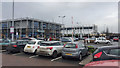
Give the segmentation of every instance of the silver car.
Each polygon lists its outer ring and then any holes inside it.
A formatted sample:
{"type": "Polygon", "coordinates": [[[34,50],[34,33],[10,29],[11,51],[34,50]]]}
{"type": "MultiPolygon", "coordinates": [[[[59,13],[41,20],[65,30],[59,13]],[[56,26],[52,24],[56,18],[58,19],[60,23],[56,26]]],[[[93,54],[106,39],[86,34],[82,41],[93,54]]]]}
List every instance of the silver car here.
{"type": "Polygon", "coordinates": [[[80,60],[82,60],[82,57],[86,55],[88,55],[88,49],[83,43],[79,42],[70,42],[66,44],[65,44],[63,49],[62,52],[62,57],[63,59],[68,58],[76,58],[80,60]]]}
{"type": "Polygon", "coordinates": [[[38,49],[37,48],[36,54],[41,55],[48,56],[52,56],[52,58],[56,58],[58,54],[60,54],[62,52],[63,44],[59,41],[44,41],[44,43],[43,41],[38,49]]]}

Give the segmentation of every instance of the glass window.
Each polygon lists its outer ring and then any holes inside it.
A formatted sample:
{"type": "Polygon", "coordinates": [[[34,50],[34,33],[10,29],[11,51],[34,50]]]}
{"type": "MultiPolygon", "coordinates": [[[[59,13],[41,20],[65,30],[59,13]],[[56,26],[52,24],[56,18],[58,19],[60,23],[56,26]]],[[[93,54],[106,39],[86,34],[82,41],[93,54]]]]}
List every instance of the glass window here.
{"type": "Polygon", "coordinates": [[[41,46],[51,46],[51,44],[47,43],[41,43],[41,46]]]}
{"type": "Polygon", "coordinates": [[[120,49],[111,49],[109,54],[114,55],[120,56],[120,49]]]}
{"type": "Polygon", "coordinates": [[[79,43],[79,45],[78,43],[79,47],[84,47],[84,44],[79,43]]]}
{"type": "Polygon", "coordinates": [[[29,41],[28,44],[35,44],[37,42],[35,41],[29,41]]]}
{"type": "Polygon", "coordinates": [[[40,41],[36,44],[41,45],[41,42],[40,41]]]}
{"type": "Polygon", "coordinates": [[[65,46],[65,48],[75,48],[76,46],[76,44],[71,43],[67,43],[65,46]]]}

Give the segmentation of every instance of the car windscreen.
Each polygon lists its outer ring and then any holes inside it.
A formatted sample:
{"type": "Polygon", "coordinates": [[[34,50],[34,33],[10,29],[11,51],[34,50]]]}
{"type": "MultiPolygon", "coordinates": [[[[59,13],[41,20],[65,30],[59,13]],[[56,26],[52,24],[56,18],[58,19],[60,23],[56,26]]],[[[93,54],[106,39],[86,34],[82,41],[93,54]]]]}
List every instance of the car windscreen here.
{"type": "Polygon", "coordinates": [[[37,42],[35,41],[29,41],[28,44],[35,44],[37,42]]]}
{"type": "Polygon", "coordinates": [[[65,48],[76,48],[76,44],[71,43],[67,43],[65,46],[65,48]]]}
{"type": "Polygon", "coordinates": [[[25,41],[18,41],[17,44],[20,45],[25,45],[29,42],[25,41]]]}

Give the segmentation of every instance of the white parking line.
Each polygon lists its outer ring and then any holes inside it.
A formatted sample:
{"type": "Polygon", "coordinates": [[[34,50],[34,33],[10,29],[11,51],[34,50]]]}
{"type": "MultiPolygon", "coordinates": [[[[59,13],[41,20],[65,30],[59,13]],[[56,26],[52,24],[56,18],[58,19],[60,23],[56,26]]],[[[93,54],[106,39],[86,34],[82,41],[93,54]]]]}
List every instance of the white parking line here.
{"type": "Polygon", "coordinates": [[[13,55],[17,55],[22,54],[24,53],[17,53],[15,54],[11,54],[13,55]]]}
{"type": "Polygon", "coordinates": [[[53,61],[63,58],[62,57],[62,56],[58,57],[54,59],[50,60],[53,61]]]}
{"type": "Polygon", "coordinates": [[[82,60],[79,64],[82,65],[88,64],[92,59],[92,55],[89,55],[89,56],[82,60]]]}
{"type": "Polygon", "coordinates": [[[0,50],[0,52],[5,52],[7,50],[0,50]]]}
{"type": "Polygon", "coordinates": [[[40,55],[33,55],[35,56],[31,56],[28,58],[33,58],[38,56],[40,55]]]}

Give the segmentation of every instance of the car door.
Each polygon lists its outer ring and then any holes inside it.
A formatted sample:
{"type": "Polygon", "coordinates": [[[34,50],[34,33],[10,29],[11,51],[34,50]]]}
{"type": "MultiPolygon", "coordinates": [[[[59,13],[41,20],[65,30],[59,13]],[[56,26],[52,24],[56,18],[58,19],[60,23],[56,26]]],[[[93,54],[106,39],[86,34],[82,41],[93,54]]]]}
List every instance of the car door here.
{"type": "Polygon", "coordinates": [[[120,49],[110,49],[108,56],[110,59],[120,59],[120,49]]]}

